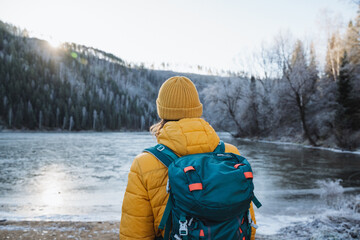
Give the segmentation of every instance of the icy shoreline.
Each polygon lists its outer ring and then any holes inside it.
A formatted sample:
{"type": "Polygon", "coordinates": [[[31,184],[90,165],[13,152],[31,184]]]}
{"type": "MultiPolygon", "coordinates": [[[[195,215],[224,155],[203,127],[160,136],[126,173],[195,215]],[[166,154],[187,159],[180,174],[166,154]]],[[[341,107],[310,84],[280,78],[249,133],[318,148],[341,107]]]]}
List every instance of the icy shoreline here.
{"type": "Polygon", "coordinates": [[[42,239],[46,240],[59,239],[107,239],[112,240],[119,239],[119,222],[101,222],[103,221],[94,222],[56,221],[6,221],[4,222],[0,222],[0,239],[11,239],[15,240],[22,239],[42,239]]]}
{"type": "MultiPolygon", "coordinates": [[[[320,206],[319,213],[310,215],[302,219],[295,220],[285,216],[285,219],[290,220],[285,226],[273,232],[268,231],[270,239],[317,239],[321,240],[330,239],[360,239],[360,195],[355,191],[354,193],[350,193],[354,188],[345,189],[341,185],[341,180],[322,180],[317,182],[319,188],[317,192],[320,196],[324,206],[320,206]],[[349,194],[344,194],[345,192],[349,192],[349,194]]],[[[276,216],[274,216],[272,224],[275,224],[271,227],[276,228],[276,216]]],[[[266,236],[266,231],[260,232],[266,236]]]]}
{"type": "MultiPolygon", "coordinates": [[[[118,239],[119,229],[120,222],[114,221],[81,222],[71,221],[6,221],[0,223],[0,239],[20,239],[24,238],[35,239],[49,239],[62,238],[100,239],[118,239]]],[[[311,221],[294,223],[287,227],[281,229],[278,234],[273,234],[269,235],[263,234],[256,234],[255,240],[273,240],[302,239],[315,239],[319,240],[332,239],[358,239],[360,236],[359,228],[360,220],[358,219],[340,216],[339,217],[330,216],[322,218],[316,218],[311,221]]]]}
{"type": "Polygon", "coordinates": [[[236,138],[236,139],[249,142],[254,142],[267,143],[281,145],[287,145],[300,146],[306,148],[322,150],[324,150],[339,153],[344,153],[355,154],[360,155],[360,149],[353,151],[344,150],[336,148],[325,147],[317,146],[313,146],[300,143],[289,142],[274,140],[255,139],[245,138],[236,138]]]}
{"type": "MultiPolygon", "coordinates": [[[[304,143],[299,143],[287,141],[275,140],[271,140],[251,138],[242,138],[232,137],[231,133],[225,132],[218,132],[219,135],[227,135],[236,139],[249,142],[254,142],[267,143],[281,145],[287,145],[300,146],[305,148],[322,150],[334,152],[338,153],[342,153],[355,154],[360,155],[360,148],[354,151],[344,150],[334,147],[314,146],[308,145],[304,143]]],[[[99,132],[97,131],[91,130],[71,131],[59,129],[47,130],[35,130],[19,129],[13,130],[15,129],[0,129],[0,134],[3,133],[59,133],[75,133],[73,134],[82,133],[90,133],[88,134],[95,133],[138,133],[147,134],[145,133],[151,134],[147,131],[121,130],[117,131],[107,130],[99,132]]]]}
{"type": "MultiPolygon", "coordinates": [[[[41,239],[47,240],[60,239],[107,239],[109,240],[114,239],[119,239],[119,231],[120,221],[108,221],[88,222],[66,221],[6,221],[4,222],[0,222],[0,239],[18,240],[19,239],[41,239]]],[[[272,235],[266,235],[256,234],[255,240],[272,240],[279,239],[278,236],[272,235]]]]}

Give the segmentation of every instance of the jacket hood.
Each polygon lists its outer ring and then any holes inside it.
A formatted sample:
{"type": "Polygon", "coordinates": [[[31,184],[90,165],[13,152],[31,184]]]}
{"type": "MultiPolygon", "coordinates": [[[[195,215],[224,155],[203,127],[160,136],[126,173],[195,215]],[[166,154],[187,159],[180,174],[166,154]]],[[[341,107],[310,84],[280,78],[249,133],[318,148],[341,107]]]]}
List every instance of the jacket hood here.
{"type": "Polygon", "coordinates": [[[171,121],[167,122],[161,130],[157,138],[158,143],[162,144],[168,147],[174,151],[177,155],[182,156],[190,154],[202,153],[206,152],[210,152],[214,151],[218,144],[220,140],[217,134],[210,124],[204,120],[200,118],[185,118],[178,121],[171,121]]]}

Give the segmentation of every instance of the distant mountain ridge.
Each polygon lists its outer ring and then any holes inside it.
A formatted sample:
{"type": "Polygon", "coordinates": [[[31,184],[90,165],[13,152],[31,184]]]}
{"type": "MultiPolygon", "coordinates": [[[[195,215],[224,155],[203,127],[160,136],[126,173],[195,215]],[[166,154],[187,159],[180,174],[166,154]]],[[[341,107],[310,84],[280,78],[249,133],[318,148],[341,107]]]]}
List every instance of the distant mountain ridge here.
{"type": "MultiPolygon", "coordinates": [[[[181,74],[176,72],[151,70],[138,66],[129,64],[112,54],[94,48],[72,43],[64,43],[58,48],[51,47],[46,41],[28,37],[26,31],[0,21],[0,98],[2,103],[0,107],[0,113],[2,124],[8,128],[30,129],[103,130],[144,130],[157,121],[155,102],[158,90],[163,81],[172,76],[181,74]]],[[[216,77],[180,73],[191,77],[200,90],[204,87],[204,83],[216,77]]]]}

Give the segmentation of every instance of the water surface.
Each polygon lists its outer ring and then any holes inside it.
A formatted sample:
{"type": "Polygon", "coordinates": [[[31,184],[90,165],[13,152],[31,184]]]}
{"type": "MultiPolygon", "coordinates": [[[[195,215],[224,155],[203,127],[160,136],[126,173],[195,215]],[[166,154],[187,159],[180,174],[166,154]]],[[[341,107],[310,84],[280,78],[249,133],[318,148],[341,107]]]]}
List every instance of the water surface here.
{"type": "MultiPolygon", "coordinates": [[[[86,221],[112,220],[120,221],[122,201],[127,182],[127,177],[133,158],[145,148],[155,144],[155,139],[148,133],[0,133],[0,218],[12,220],[63,220],[86,221]]],[[[345,205],[357,204],[360,188],[360,155],[305,148],[300,146],[252,142],[232,139],[227,133],[220,134],[222,139],[237,146],[242,155],[246,157],[252,165],[254,171],[255,193],[264,206],[256,211],[257,219],[260,227],[258,231],[264,234],[272,234],[292,222],[303,222],[331,211],[334,215],[344,212],[341,208],[345,205]]],[[[350,206],[348,214],[352,214],[350,206]]],[[[356,209],[353,214],[357,216],[356,209]]]]}

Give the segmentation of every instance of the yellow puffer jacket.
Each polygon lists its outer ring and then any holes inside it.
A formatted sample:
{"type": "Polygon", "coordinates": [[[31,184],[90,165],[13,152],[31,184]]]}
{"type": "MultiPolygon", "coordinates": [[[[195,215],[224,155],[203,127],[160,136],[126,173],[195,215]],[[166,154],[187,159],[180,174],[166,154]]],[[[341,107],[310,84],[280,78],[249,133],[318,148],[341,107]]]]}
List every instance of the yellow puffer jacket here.
{"type": "MultiPolygon", "coordinates": [[[[166,193],[167,175],[167,168],[158,160],[152,155],[148,153],[140,153],[133,161],[128,178],[128,183],[123,202],[122,209],[122,214],[120,226],[120,240],[127,240],[141,239],[146,240],[154,240],[156,236],[163,236],[163,231],[158,229],[168,198],[168,194],[166,193]]],[[[220,139],[212,127],[205,120],[198,118],[189,118],[176,121],[166,122],[157,139],[158,143],[164,144],[174,151],[177,155],[182,156],[189,154],[212,152],[218,144],[220,139]]],[[[238,148],[230,144],[225,144],[225,151],[239,154],[238,148]]],[[[250,210],[253,221],[255,222],[255,218],[254,211],[251,204],[250,210]]],[[[255,230],[253,227],[251,240],[255,240],[255,230]]]]}

